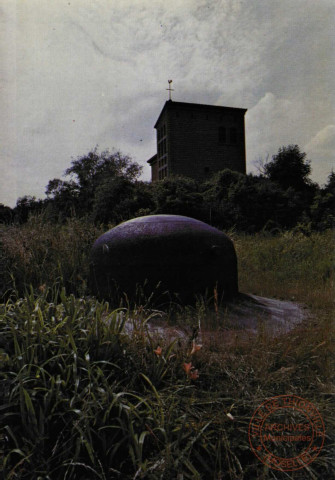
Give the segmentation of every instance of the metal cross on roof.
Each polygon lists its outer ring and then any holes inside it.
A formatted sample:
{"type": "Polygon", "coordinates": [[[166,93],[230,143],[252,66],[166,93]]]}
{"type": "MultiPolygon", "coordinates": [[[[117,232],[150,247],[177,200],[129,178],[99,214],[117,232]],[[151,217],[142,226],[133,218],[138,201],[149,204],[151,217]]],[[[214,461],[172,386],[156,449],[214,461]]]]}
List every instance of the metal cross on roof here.
{"type": "Polygon", "coordinates": [[[169,100],[172,100],[171,96],[171,92],[175,90],[171,88],[172,80],[168,80],[169,88],[165,90],[169,91],[169,100]]]}

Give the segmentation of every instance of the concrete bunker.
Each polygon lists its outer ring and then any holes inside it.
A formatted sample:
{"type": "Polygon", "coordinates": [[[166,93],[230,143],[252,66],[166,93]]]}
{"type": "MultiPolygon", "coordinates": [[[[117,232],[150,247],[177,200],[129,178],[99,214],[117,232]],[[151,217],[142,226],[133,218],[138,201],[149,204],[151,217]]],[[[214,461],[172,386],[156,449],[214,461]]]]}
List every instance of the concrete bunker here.
{"type": "Polygon", "coordinates": [[[91,250],[91,273],[90,278],[92,291],[100,298],[112,299],[117,286],[120,293],[126,293],[129,298],[135,297],[139,285],[145,295],[149,297],[155,291],[155,297],[163,303],[169,299],[178,299],[185,304],[192,304],[199,295],[213,297],[215,289],[219,299],[228,300],[238,295],[238,282],[237,259],[233,242],[221,231],[203,222],[188,217],[175,215],[150,215],[129,220],[109,230],[96,240],[91,250]]]}

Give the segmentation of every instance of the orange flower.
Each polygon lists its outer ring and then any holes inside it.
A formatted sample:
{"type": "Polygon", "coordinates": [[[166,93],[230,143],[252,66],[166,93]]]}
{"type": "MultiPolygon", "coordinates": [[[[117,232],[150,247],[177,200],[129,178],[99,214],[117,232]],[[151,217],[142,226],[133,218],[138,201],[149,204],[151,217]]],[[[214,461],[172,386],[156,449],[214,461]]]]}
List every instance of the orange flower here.
{"type": "Polygon", "coordinates": [[[198,370],[194,370],[189,373],[189,378],[193,380],[197,380],[195,379],[199,378],[198,370]]]}
{"type": "Polygon", "coordinates": [[[159,345],[154,351],[154,353],[158,356],[162,355],[162,349],[159,345]]]}
{"type": "Polygon", "coordinates": [[[198,351],[202,348],[202,345],[195,344],[197,343],[193,340],[192,345],[191,355],[192,355],[198,351]]]}
{"type": "Polygon", "coordinates": [[[190,379],[195,380],[198,378],[199,378],[198,370],[194,370],[194,365],[193,367],[191,362],[189,363],[185,363],[183,364],[183,368],[186,373],[186,374],[190,379]]]}
{"type": "Polygon", "coordinates": [[[191,362],[189,363],[185,363],[183,364],[183,368],[187,375],[189,375],[191,371],[191,370],[193,367],[192,368],[192,364],[191,362]]]}

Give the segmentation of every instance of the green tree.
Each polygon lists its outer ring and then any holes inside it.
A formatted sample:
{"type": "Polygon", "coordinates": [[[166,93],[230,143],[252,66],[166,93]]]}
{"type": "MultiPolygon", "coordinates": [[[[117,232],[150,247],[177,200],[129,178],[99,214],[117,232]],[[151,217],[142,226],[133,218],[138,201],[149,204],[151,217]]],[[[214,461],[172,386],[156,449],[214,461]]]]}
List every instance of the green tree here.
{"type": "Polygon", "coordinates": [[[75,176],[80,189],[91,188],[97,182],[106,176],[111,177],[123,177],[133,181],[141,175],[142,167],[131,159],[132,158],[117,151],[111,154],[108,149],[100,153],[99,154],[97,146],[91,152],[72,161],[72,166],[65,171],[65,175],[75,176]]]}
{"type": "Polygon", "coordinates": [[[10,224],[13,218],[13,210],[8,206],[3,205],[5,204],[0,203],[0,224],[10,224]]]}
{"type": "Polygon", "coordinates": [[[225,169],[216,173],[207,181],[203,184],[204,192],[204,198],[209,202],[214,202],[227,200],[230,188],[234,185],[240,181],[244,179],[245,175],[239,172],[233,171],[229,169],[225,169]]]}
{"type": "Polygon", "coordinates": [[[315,196],[313,203],[311,207],[311,213],[312,227],[319,230],[324,230],[328,228],[333,228],[335,225],[335,173],[332,171],[328,177],[328,181],[324,188],[320,189],[315,196]]]}
{"type": "Polygon", "coordinates": [[[289,203],[289,209],[287,213],[289,222],[291,226],[294,218],[299,222],[308,223],[311,221],[311,207],[314,201],[315,196],[319,191],[319,186],[310,180],[311,168],[310,161],[306,159],[306,153],[300,151],[298,145],[288,145],[290,146],[280,148],[277,154],[272,157],[272,160],[264,165],[264,173],[267,178],[281,187],[284,191],[289,203]]]}
{"type": "Polygon", "coordinates": [[[205,208],[207,215],[206,221],[211,224],[224,229],[230,228],[237,224],[238,208],[230,199],[230,193],[234,188],[236,184],[244,180],[245,175],[241,173],[227,169],[225,169],[216,173],[202,185],[202,192],[205,208]]]}
{"type": "Polygon", "coordinates": [[[291,187],[295,190],[302,191],[311,185],[310,179],[308,178],[311,172],[311,168],[310,161],[306,159],[306,152],[301,152],[298,145],[290,145],[288,146],[279,148],[278,153],[272,157],[272,160],[264,165],[264,173],[267,178],[281,186],[285,190],[291,187]]]}
{"type": "Polygon", "coordinates": [[[188,216],[199,219],[203,219],[203,213],[204,209],[203,198],[199,188],[199,184],[193,179],[187,177],[177,176],[172,176],[152,184],[153,196],[155,203],[155,209],[154,213],[159,214],[171,214],[188,216]]]}
{"type": "Polygon", "coordinates": [[[225,229],[234,227],[241,231],[252,232],[264,229],[287,228],[294,226],[299,220],[305,207],[301,193],[296,191],[291,187],[285,190],[278,184],[263,176],[246,175],[226,169],[215,174],[212,179],[204,184],[204,190],[203,194],[206,204],[210,207],[211,217],[210,223],[225,229]]]}
{"type": "MultiPolygon", "coordinates": [[[[65,177],[70,177],[70,180],[64,180],[54,179],[49,182],[46,192],[49,198],[53,199],[60,210],[67,215],[74,211],[78,216],[89,215],[100,217],[96,213],[97,206],[103,204],[103,200],[102,196],[108,194],[108,184],[115,190],[117,184],[121,182],[124,186],[134,182],[141,175],[142,167],[128,156],[117,151],[111,153],[108,149],[100,153],[96,147],[86,155],[73,160],[71,166],[65,172],[65,177]],[[116,181],[120,178],[120,182],[116,181]]],[[[113,195],[109,193],[109,198],[113,195]]]]}
{"type": "MultiPolygon", "coordinates": [[[[235,212],[235,225],[237,229],[251,233],[265,228],[270,229],[277,227],[281,227],[288,226],[289,219],[287,213],[287,206],[288,200],[283,191],[278,185],[264,178],[250,174],[242,177],[230,188],[228,198],[229,203],[235,212]]],[[[294,217],[293,224],[297,220],[294,217]]]]}
{"type": "Polygon", "coordinates": [[[73,216],[77,213],[79,206],[79,188],[75,181],[66,181],[58,179],[49,180],[46,190],[47,199],[46,204],[46,218],[61,221],[68,217],[73,216]]]}
{"type": "Polygon", "coordinates": [[[39,213],[43,210],[44,206],[44,202],[40,199],[36,199],[36,196],[25,195],[25,196],[18,198],[16,205],[13,210],[14,218],[16,222],[21,223],[25,223],[28,219],[31,214],[35,214],[39,213]]]}
{"type": "Polygon", "coordinates": [[[96,190],[93,205],[93,217],[95,221],[106,223],[118,223],[140,215],[150,213],[154,208],[154,204],[152,196],[152,190],[149,185],[144,182],[134,181],[124,177],[119,176],[117,177],[107,177],[99,186],[96,190]]]}
{"type": "Polygon", "coordinates": [[[329,193],[335,196],[335,172],[333,171],[329,174],[328,179],[328,180],[324,188],[324,192],[327,193],[329,193]]]}

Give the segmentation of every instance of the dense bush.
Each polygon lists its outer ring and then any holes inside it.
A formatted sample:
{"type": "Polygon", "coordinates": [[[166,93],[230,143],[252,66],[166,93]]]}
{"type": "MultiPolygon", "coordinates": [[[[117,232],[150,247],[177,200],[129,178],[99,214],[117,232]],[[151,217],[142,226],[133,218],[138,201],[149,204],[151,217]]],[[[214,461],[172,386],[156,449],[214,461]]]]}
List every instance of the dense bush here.
{"type": "Polygon", "coordinates": [[[323,230],[334,226],[335,191],[334,186],[334,173],[330,174],[327,184],[322,188],[310,180],[311,165],[297,145],[290,145],[282,148],[263,166],[261,175],[245,175],[229,170],[218,172],[207,182],[198,182],[191,178],[172,176],[158,182],[150,183],[138,181],[142,168],[129,157],[118,152],[110,153],[109,150],[99,153],[97,147],[87,154],[72,161],[72,166],[65,171],[65,180],[54,179],[49,182],[46,192],[47,198],[41,201],[29,196],[20,198],[13,210],[2,206],[0,213],[0,221],[7,223],[23,223],[27,221],[30,214],[42,213],[46,220],[64,224],[68,218],[85,218],[95,223],[114,224],[142,215],[162,213],[185,215],[199,219],[218,227],[228,229],[233,228],[242,232],[257,232],[262,230],[289,229],[303,223],[314,230],[323,230]]]}

